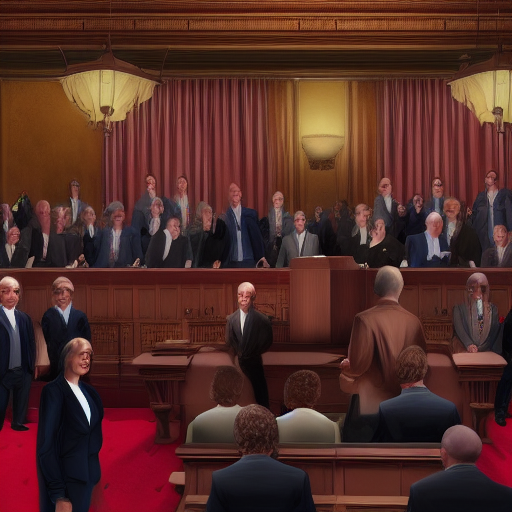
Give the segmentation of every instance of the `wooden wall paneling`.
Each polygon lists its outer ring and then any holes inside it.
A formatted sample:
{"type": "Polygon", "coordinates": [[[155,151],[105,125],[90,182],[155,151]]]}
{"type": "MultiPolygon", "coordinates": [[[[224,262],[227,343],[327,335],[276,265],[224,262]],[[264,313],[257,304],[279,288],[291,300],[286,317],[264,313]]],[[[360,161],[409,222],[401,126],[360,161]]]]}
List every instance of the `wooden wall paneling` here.
{"type": "Polygon", "coordinates": [[[400,296],[400,303],[402,307],[414,315],[419,317],[420,304],[419,303],[419,290],[417,287],[409,286],[404,286],[403,290],[400,296]]]}
{"type": "Polygon", "coordinates": [[[509,302],[510,294],[509,290],[505,287],[499,287],[494,286],[491,289],[490,299],[498,308],[499,315],[505,317],[510,310],[509,302]]]}
{"type": "Polygon", "coordinates": [[[150,351],[154,347],[157,342],[163,342],[167,340],[178,340],[183,339],[182,324],[179,320],[172,322],[158,322],[140,323],[140,329],[141,351],[144,352],[150,351]]]}
{"type": "Polygon", "coordinates": [[[94,351],[94,355],[105,356],[119,356],[120,324],[107,322],[90,322],[91,332],[91,342],[94,351]]]}
{"type": "Polygon", "coordinates": [[[170,287],[164,286],[159,287],[159,298],[160,320],[177,320],[183,316],[178,313],[178,308],[180,304],[180,296],[179,294],[180,290],[179,286],[170,287]]]}
{"type": "Polygon", "coordinates": [[[182,317],[193,318],[198,318],[201,314],[201,288],[199,285],[191,286],[181,285],[181,310],[178,310],[178,318],[184,318],[182,317]]]}
{"type": "Polygon", "coordinates": [[[407,464],[405,470],[401,472],[401,495],[406,496],[410,495],[410,488],[412,484],[432,474],[432,467],[437,468],[441,471],[442,469],[442,463],[439,461],[433,461],[429,468],[423,465],[407,464]]]}
{"type": "Polygon", "coordinates": [[[400,483],[400,477],[401,469],[400,464],[393,464],[388,461],[384,461],[377,463],[361,463],[345,466],[345,485],[344,494],[349,495],[364,495],[397,496],[401,494],[400,483]],[[384,463],[386,468],[385,477],[382,468],[384,463]]]}
{"type": "Polygon", "coordinates": [[[156,301],[156,297],[157,291],[156,287],[152,286],[153,287],[138,287],[138,308],[139,312],[138,317],[142,320],[155,320],[157,314],[156,301]]]}
{"type": "Polygon", "coordinates": [[[112,316],[111,305],[112,304],[111,297],[111,291],[108,286],[101,286],[91,285],[89,288],[89,294],[88,298],[89,306],[87,312],[89,321],[106,319],[112,316]]]}
{"type": "Polygon", "coordinates": [[[134,291],[138,288],[133,286],[119,287],[115,286],[113,289],[113,318],[121,320],[130,320],[137,317],[134,310],[134,291]]]}
{"type": "Polygon", "coordinates": [[[202,300],[200,306],[201,312],[201,316],[221,317],[225,317],[227,314],[225,307],[225,293],[224,286],[220,285],[203,285],[201,296],[202,300]]]}
{"type": "MultiPolygon", "coordinates": [[[[430,317],[440,315],[441,311],[444,307],[442,301],[442,288],[440,285],[434,286],[429,286],[421,285],[417,288],[418,292],[418,301],[419,305],[418,312],[420,317],[430,317]]],[[[405,302],[400,297],[400,302],[405,308],[405,302]]]]}
{"type": "Polygon", "coordinates": [[[74,286],[75,290],[74,291],[72,300],[73,304],[73,307],[79,310],[83,311],[87,311],[87,285],[80,285],[78,286],[74,286]]]}
{"type": "Polygon", "coordinates": [[[446,292],[446,302],[444,307],[446,309],[448,317],[452,317],[453,313],[453,307],[457,304],[463,303],[465,300],[465,295],[466,293],[464,285],[455,286],[449,285],[445,286],[446,292]]]}
{"type": "Polygon", "coordinates": [[[26,313],[34,320],[40,322],[45,311],[52,305],[51,300],[51,295],[48,287],[39,286],[33,287],[22,287],[21,295],[18,306],[18,309],[26,313]]]}
{"type": "Polygon", "coordinates": [[[255,303],[256,309],[269,317],[275,318],[278,320],[282,319],[278,316],[280,313],[280,308],[277,304],[277,291],[275,287],[269,286],[259,286],[257,292],[255,303]]]}
{"type": "MultiPolygon", "coordinates": [[[[293,466],[303,470],[308,474],[311,485],[311,490],[313,495],[333,495],[337,494],[336,491],[335,472],[333,467],[335,463],[331,460],[326,460],[324,464],[320,463],[311,464],[294,462],[293,466]]],[[[329,448],[328,452],[333,452],[335,451],[329,448]]],[[[322,451],[321,447],[318,451],[322,451]]]]}

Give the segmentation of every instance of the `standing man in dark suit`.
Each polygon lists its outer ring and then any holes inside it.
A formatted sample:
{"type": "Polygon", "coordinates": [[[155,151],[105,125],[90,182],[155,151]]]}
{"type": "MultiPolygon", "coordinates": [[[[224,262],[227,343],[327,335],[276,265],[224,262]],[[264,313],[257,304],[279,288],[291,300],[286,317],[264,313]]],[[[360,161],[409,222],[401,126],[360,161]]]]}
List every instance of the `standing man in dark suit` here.
{"type": "Polygon", "coordinates": [[[91,332],[88,320],[86,314],[81,311],[74,308],[72,304],[72,299],[74,291],[74,287],[72,283],[68,278],[61,276],[56,279],[52,285],[52,294],[54,306],[47,310],[42,317],[41,325],[46,343],[48,355],[50,362],[50,370],[47,380],[52,380],[56,378],[60,372],[59,369],[60,355],[66,343],[75,338],[83,338],[89,341],[91,340],[91,332]]]}
{"type": "Polygon", "coordinates": [[[73,179],[69,185],[70,194],[69,201],[69,206],[71,210],[71,224],[74,225],[80,224],[81,220],[81,214],[87,206],[80,198],[80,184],[77,179],[73,179]]]}
{"type": "Polygon", "coordinates": [[[373,218],[376,219],[378,218],[383,219],[386,227],[386,232],[398,239],[403,244],[405,237],[404,228],[405,230],[405,224],[406,208],[392,197],[392,187],[389,178],[384,178],[379,182],[378,189],[379,195],[377,195],[374,201],[373,218]]]}
{"type": "Polygon", "coordinates": [[[98,455],[102,445],[102,431],[103,407],[100,397],[93,387],[80,381],[81,377],[89,372],[93,351],[89,342],[81,338],[75,338],[66,344],[62,352],[64,370],[58,377],[43,388],[40,402],[36,454],[39,491],[40,512],[88,512],[93,488],[99,482],[101,473],[98,455]]]}
{"type": "Polygon", "coordinates": [[[211,490],[206,508],[206,512],[260,512],[268,510],[275,512],[315,512],[308,474],[302,470],[286,465],[275,460],[279,439],[277,423],[273,413],[258,405],[249,405],[241,410],[235,419],[234,428],[234,437],[243,458],[227,468],[213,472],[211,490]]]}
{"type": "Polygon", "coordinates": [[[443,221],[441,216],[435,212],[431,212],[425,221],[426,229],[424,233],[409,236],[406,241],[405,247],[406,251],[406,256],[408,265],[403,264],[402,266],[407,266],[415,268],[422,267],[448,267],[450,259],[449,247],[445,236],[442,236],[443,226],[443,221]]]}
{"type": "Polygon", "coordinates": [[[228,230],[230,242],[230,248],[227,260],[223,262],[223,266],[235,268],[249,268],[261,265],[268,267],[270,266],[265,258],[265,250],[263,238],[259,227],[257,211],[241,206],[242,193],[240,188],[237,184],[231,183],[229,190],[229,201],[230,205],[227,210],[224,219],[226,223],[228,230]]]}
{"type": "Polygon", "coordinates": [[[379,407],[379,424],[373,440],[383,442],[440,442],[444,433],[448,428],[461,422],[456,406],[451,402],[434,394],[427,389],[423,382],[428,369],[427,356],[423,349],[418,346],[409,346],[402,351],[396,360],[396,373],[402,390],[399,396],[383,401],[379,407]]]}
{"type": "Polygon", "coordinates": [[[146,264],[148,268],[190,268],[192,263],[191,251],[188,238],[180,235],[180,220],[176,217],[171,217],[167,222],[165,229],[156,232],[151,238],[146,255],[146,264]]]}
{"type": "Polygon", "coordinates": [[[20,294],[20,285],[14,278],[6,276],[0,282],[0,299],[1,303],[0,312],[0,430],[2,429],[11,389],[13,393],[13,414],[11,426],[12,430],[23,431],[29,430],[25,425],[30,389],[35,363],[35,339],[31,318],[26,314],[16,310],[20,294]]]}
{"type": "Polygon", "coordinates": [[[319,254],[319,240],[317,235],[309,233],[305,228],[306,222],[305,214],[301,211],[297,211],[294,215],[294,220],[295,230],[290,234],[284,237],[281,246],[276,264],[276,268],[289,267],[291,259],[304,256],[314,256],[319,254]]]}
{"type": "Polygon", "coordinates": [[[444,215],[444,186],[442,180],[439,176],[435,176],[432,181],[432,193],[431,197],[425,204],[425,210],[427,215],[432,212],[436,212],[443,217],[444,215]]]}
{"type": "Polygon", "coordinates": [[[7,232],[5,242],[2,242],[0,248],[0,266],[3,268],[22,268],[25,264],[23,260],[23,251],[20,245],[20,231],[17,226],[12,226],[7,232]]]}
{"type": "Polygon", "coordinates": [[[441,457],[445,471],[439,472],[429,476],[411,485],[407,512],[437,512],[441,511],[460,512],[479,512],[483,511],[502,512],[510,512],[512,505],[512,488],[494,482],[480,471],[475,464],[482,450],[482,443],[478,435],[471,429],[461,424],[448,428],[443,436],[441,444],[441,457]]]}
{"type": "Polygon", "coordinates": [[[239,365],[244,374],[248,377],[253,387],[256,402],[268,408],[269,402],[268,389],[264,374],[261,355],[269,349],[273,341],[272,327],[269,319],[254,308],[256,293],[254,286],[248,282],[239,284],[237,295],[239,309],[228,317],[226,329],[226,344],[233,358],[237,355],[239,365]]]}

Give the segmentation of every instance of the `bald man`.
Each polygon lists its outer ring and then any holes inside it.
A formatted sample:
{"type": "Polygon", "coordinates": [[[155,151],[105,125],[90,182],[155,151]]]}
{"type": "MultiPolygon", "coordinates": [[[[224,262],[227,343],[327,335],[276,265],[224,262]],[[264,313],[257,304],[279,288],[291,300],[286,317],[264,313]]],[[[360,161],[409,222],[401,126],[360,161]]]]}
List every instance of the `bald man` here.
{"type": "Polygon", "coordinates": [[[431,212],[427,217],[425,222],[426,228],[425,232],[417,235],[412,235],[407,238],[405,246],[406,250],[407,265],[402,265],[416,268],[419,267],[445,267],[449,265],[450,258],[449,247],[446,238],[442,236],[443,228],[443,221],[441,216],[435,212],[431,212]]]}
{"type": "Polygon", "coordinates": [[[471,429],[462,425],[455,425],[446,430],[442,438],[440,453],[445,471],[436,473],[417,482],[411,486],[407,512],[438,512],[442,511],[459,512],[510,512],[512,508],[512,488],[501,485],[491,480],[478,469],[475,464],[482,450],[482,444],[478,435],[471,429]]]}

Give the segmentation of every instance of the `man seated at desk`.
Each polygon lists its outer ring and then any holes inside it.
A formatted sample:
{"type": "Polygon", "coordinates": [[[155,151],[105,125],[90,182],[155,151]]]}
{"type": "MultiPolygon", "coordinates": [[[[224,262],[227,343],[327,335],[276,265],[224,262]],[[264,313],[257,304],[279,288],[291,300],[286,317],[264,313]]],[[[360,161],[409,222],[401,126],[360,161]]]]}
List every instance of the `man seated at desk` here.
{"type": "Polygon", "coordinates": [[[291,411],[277,419],[280,443],[339,443],[341,440],[339,426],[322,414],[313,410],[321,394],[321,383],[319,375],[315,372],[310,370],[300,370],[289,376],[284,386],[284,398],[285,406],[291,411]]]}
{"type": "Polygon", "coordinates": [[[217,403],[216,407],[204,412],[196,417],[188,426],[187,430],[186,443],[234,443],[233,427],[235,419],[238,413],[242,408],[237,403],[240,397],[243,386],[243,376],[235,367],[229,366],[219,366],[215,373],[210,388],[210,398],[217,403]]]}
{"type": "Polygon", "coordinates": [[[434,394],[427,389],[423,382],[428,369],[427,357],[423,349],[417,346],[410,346],[403,350],[396,360],[396,372],[402,390],[399,396],[382,402],[379,407],[379,425],[373,440],[384,442],[440,442],[446,429],[461,422],[456,406],[451,402],[434,394]]]}

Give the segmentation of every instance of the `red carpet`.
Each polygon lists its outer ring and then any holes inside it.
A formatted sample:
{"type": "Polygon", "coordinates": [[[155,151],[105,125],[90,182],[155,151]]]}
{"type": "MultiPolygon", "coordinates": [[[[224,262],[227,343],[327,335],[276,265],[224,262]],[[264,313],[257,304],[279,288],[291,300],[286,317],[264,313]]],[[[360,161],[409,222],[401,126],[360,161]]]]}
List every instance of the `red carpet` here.
{"type": "MultiPolygon", "coordinates": [[[[153,443],[155,428],[153,413],[148,409],[106,409],[103,425],[104,443],[100,456],[102,471],[102,478],[93,495],[92,512],[174,512],[179,502],[179,496],[168,482],[170,472],[181,469],[180,461],[173,456],[179,441],[171,445],[157,445],[153,443]]],[[[29,432],[14,432],[7,420],[0,434],[0,512],[34,512],[38,510],[38,491],[35,465],[36,423],[29,423],[29,432]]],[[[478,467],[495,481],[512,487],[512,419],[507,419],[507,427],[498,427],[491,414],[487,421],[487,433],[493,441],[493,445],[484,445],[482,454],[478,462],[478,467]]]]}
{"type": "MultiPolygon", "coordinates": [[[[169,445],[154,445],[155,428],[154,415],[149,409],[106,409],[103,424],[104,443],[100,455],[102,477],[93,494],[93,502],[90,512],[171,512],[175,510],[180,498],[168,480],[170,472],[181,469],[180,460],[174,457],[175,448],[181,443],[169,445]]],[[[30,430],[26,432],[15,432],[10,427],[8,419],[0,433],[0,512],[34,512],[38,510],[38,489],[35,462],[35,451],[37,427],[35,423],[29,423],[30,430]]]]}

